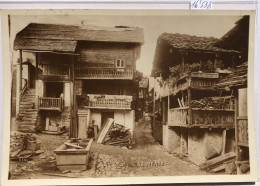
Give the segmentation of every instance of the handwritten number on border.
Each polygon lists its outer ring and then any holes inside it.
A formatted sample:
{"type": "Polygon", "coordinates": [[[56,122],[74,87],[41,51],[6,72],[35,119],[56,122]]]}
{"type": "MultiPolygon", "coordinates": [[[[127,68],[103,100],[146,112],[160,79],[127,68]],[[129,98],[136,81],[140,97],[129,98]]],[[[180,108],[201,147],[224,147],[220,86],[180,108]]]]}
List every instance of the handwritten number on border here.
{"type": "Polygon", "coordinates": [[[191,0],[190,4],[190,8],[193,9],[211,9],[212,7],[212,0],[191,0]]]}

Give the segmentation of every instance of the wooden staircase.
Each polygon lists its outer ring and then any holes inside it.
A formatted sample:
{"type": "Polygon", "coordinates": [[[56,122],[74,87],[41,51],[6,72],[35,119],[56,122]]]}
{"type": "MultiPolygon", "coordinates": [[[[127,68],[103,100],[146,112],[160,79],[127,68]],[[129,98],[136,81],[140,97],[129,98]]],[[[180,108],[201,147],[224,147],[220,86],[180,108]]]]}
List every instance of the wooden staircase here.
{"type": "Polygon", "coordinates": [[[19,128],[18,130],[22,132],[26,132],[31,133],[35,132],[36,124],[37,124],[38,114],[37,108],[35,108],[35,89],[28,89],[21,101],[19,111],[19,118],[18,120],[19,124],[19,128]]]}

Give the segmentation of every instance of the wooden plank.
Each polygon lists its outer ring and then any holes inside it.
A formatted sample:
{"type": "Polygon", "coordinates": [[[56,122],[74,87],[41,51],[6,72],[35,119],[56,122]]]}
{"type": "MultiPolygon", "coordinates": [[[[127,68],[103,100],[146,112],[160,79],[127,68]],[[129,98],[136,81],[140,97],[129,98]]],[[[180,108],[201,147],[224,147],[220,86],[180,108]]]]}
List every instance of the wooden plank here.
{"type": "MultiPolygon", "coordinates": [[[[72,176],[64,174],[60,174],[50,173],[40,173],[43,175],[52,176],[57,177],[61,177],[74,178],[80,178],[80,176],[72,176]]],[[[78,168],[78,167],[77,166],[77,168],[78,168]]]]}
{"type": "Polygon", "coordinates": [[[199,165],[199,166],[201,170],[205,170],[211,167],[217,166],[218,165],[222,163],[235,158],[236,156],[237,155],[233,152],[232,152],[225,154],[215,158],[207,161],[199,165]]]}
{"type": "Polygon", "coordinates": [[[179,98],[177,98],[179,105],[180,109],[181,108],[183,107],[179,98]]]}
{"type": "Polygon", "coordinates": [[[225,170],[226,165],[225,164],[221,164],[221,165],[217,167],[210,170],[211,173],[215,173],[225,170]]]}
{"type": "Polygon", "coordinates": [[[234,163],[239,164],[249,164],[250,163],[249,160],[244,160],[246,161],[237,161],[234,163]]]}
{"type": "Polygon", "coordinates": [[[88,143],[87,147],[86,148],[87,151],[89,151],[91,147],[93,140],[92,138],[88,143]]]}
{"type": "Polygon", "coordinates": [[[64,144],[68,146],[73,147],[79,149],[85,149],[83,147],[79,146],[69,143],[65,142],[64,144]]]}
{"type": "Polygon", "coordinates": [[[114,124],[114,119],[110,118],[108,118],[108,119],[103,130],[102,131],[97,141],[97,143],[103,144],[102,143],[104,142],[105,138],[106,137],[108,132],[112,126],[113,122],[114,124]]]}
{"type": "Polygon", "coordinates": [[[106,125],[101,126],[101,129],[100,129],[96,138],[97,139],[98,139],[102,132],[105,126],[106,125]]]}
{"type": "Polygon", "coordinates": [[[246,116],[237,116],[237,120],[244,120],[249,118],[246,116]]]}

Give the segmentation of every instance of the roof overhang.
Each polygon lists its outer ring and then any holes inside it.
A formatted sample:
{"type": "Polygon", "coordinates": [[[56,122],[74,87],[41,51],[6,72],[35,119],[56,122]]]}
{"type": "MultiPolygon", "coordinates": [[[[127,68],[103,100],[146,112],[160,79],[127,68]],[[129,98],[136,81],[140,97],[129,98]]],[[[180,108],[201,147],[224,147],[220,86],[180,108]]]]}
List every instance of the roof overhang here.
{"type": "Polygon", "coordinates": [[[76,49],[77,43],[77,41],[63,40],[52,40],[44,39],[26,38],[19,38],[17,36],[14,42],[14,49],[17,50],[23,50],[46,51],[57,52],[70,53],[74,53],[76,49]]]}

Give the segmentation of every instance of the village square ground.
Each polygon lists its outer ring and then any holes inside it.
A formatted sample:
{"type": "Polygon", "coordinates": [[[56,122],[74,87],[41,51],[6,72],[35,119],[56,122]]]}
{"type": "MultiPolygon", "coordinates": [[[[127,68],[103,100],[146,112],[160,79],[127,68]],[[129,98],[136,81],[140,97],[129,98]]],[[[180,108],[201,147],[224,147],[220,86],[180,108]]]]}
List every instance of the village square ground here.
{"type": "Polygon", "coordinates": [[[73,178],[90,177],[114,177],[145,176],[170,176],[193,175],[203,175],[207,174],[206,172],[199,170],[199,167],[190,162],[186,157],[179,157],[173,154],[166,152],[162,146],[154,140],[151,134],[151,126],[149,117],[144,119],[144,120],[138,123],[135,129],[135,144],[132,149],[122,148],[114,146],[98,144],[94,142],[91,148],[91,155],[88,170],[84,171],[74,171],[70,172],[66,171],[62,172],[56,168],[56,156],[53,151],[62,143],[66,140],[66,136],[61,136],[42,134],[37,134],[37,139],[41,140],[41,148],[44,152],[42,155],[34,156],[32,160],[27,162],[21,162],[11,161],[10,166],[11,179],[24,179],[64,178],[69,177],[73,178]]]}

